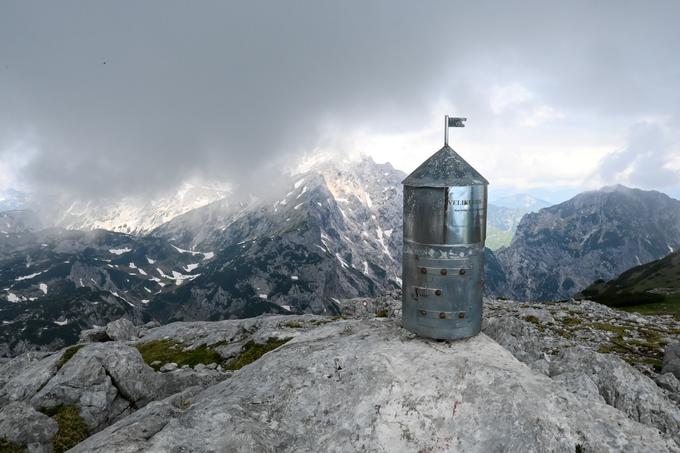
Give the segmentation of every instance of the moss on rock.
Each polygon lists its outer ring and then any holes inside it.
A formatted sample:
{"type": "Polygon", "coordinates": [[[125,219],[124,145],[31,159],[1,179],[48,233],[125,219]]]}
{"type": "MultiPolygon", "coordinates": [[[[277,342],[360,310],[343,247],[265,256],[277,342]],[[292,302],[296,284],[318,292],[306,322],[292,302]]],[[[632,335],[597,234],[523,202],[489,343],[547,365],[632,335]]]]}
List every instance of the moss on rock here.
{"type": "Polygon", "coordinates": [[[68,450],[84,440],[88,437],[88,430],[85,421],[80,414],[80,409],[74,405],[61,405],[53,407],[40,409],[44,414],[49,416],[57,422],[59,430],[52,440],[52,445],[55,453],[62,453],[68,450]]]}
{"type": "Polygon", "coordinates": [[[27,451],[25,447],[10,441],[5,438],[0,438],[0,453],[23,453],[27,451]]]}
{"type": "Polygon", "coordinates": [[[541,332],[545,331],[545,326],[542,325],[538,317],[537,317],[533,315],[528,315],[523,318],[526,322],[528,322],[532,324],[541,332]]]}
{"type": "Polygon", "coordinates": [[[233,359],[227,363],[226,368],[230,370],[237,370],[255,361],[261,357],[266,353],[271,351],[279,347],[288,342],[292,338],[269,338],[266,343],[260,344],[250,341],[245,344],[239,356],[233,359]]]}
{"type": "Polygon", "coordinates": [[[384,308],[382,309],[380,309],[375,312],[375,316],[378,317],[384,318],[388,317],[388,310],[384,308]]]}
{"type": "Polygon", "coordinates": [[[86,345],[78,345],[72,346],[66,349],[60,358],[57,362],[57,370],[61,369],[79,350],[86,345]]]}
{"type": "Polygon", "coordinates": [[[157,371],[165,364],[170,363],[175,363],[181,367],[185,365],[193,367],[199,364],[207,365],[213,363],[223,363],[222,357],[216,352],[215,348],[225,343],[222,342],[211,345],[201,345],[192,349],[186,349],[182,343],[171,339],[165,339],[140,344],[136,345],[145,362],[157,371]]]}
{"type": "Polygon", "coordinates": [[[624,335],[627,333],[627,329],[624,327],[602,322],[596,322],[586,325],[589,327],[599,330],[606,331],[620,335],[624,335]]]}

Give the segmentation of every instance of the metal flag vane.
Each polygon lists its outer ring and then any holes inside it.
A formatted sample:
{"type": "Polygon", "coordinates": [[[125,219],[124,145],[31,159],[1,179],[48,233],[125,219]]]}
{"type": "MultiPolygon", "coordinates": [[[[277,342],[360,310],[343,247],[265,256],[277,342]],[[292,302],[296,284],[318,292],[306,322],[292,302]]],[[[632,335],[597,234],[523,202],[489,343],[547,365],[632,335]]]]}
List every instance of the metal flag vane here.
{"type": "Polygon", "coordinates": [[[449,145],[448,144],[448,136],[450,127],[465,127],[464,123],[468,118],[456,117],[449,117],[447,114],[445,117],[445,146],[449,145]]]}

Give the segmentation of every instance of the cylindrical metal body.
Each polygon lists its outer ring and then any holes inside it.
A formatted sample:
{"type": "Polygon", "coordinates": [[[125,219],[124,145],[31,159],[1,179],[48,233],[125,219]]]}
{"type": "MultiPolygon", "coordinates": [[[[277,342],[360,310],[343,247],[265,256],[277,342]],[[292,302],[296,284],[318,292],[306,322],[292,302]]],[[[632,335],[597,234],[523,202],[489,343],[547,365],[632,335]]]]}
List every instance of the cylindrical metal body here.
{"type": "Polygon", "coordinates": [[[484,244],[486,233],[487,181],[448,147],[444,148],[404,181],[404,196],[402,304],[403,327],[421,336],[439,339],[459,339],[476,335],[481,330],[484,265],[484,244]],[[447,165],[459,165],[443,177],[431,178],[426,167],[428,163],[441,166],[442,159],[434,159],[443,151],[448,155],[444,161],[447,165]],[[462,185],[456,185],[457,179],[462,185]]]}

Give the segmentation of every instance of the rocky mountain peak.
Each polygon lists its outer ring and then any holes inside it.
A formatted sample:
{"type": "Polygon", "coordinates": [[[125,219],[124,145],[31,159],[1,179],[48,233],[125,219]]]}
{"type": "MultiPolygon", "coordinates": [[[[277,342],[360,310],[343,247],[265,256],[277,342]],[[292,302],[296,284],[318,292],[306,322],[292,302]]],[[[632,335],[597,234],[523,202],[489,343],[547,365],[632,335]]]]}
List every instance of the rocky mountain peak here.
{"type": "Polygon", "coordinates": [[[525,300],[546,300],[569,297],[584,288],[597,278],[610,279],[629,268],[661,257],[680,246],[680,202],[661,193],[617,186],[614,190],[606,189],[582,193],[567,201],[524,216],[518,226],[516,234],[510,246],[498,251],[497,256],[508,277],[509,285],[506,295],[525,300]]]}

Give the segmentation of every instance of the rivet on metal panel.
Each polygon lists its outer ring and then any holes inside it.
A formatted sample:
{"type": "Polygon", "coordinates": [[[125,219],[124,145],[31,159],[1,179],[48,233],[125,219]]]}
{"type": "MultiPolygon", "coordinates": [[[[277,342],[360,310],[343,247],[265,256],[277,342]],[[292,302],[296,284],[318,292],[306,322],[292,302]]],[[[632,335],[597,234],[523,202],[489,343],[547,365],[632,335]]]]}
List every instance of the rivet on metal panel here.
{"type": "Polygon", "coordinates": [[[419,310],[419,314],[422,316],[426,316],[427,312],[424,310],[419,310]]]}
{"type": "Polygon", "coordinates": [[[421,269],[420,267],[420,271],[422,274],[426,274],[427,272],[427,268],[423,267],[421,269]]]}
{"type": "Polygon", "coordinates": [[[440,275],[447,275],[447,269],[441,269],[440,273],[442,274],[440,275]]]}
{"type": "Polygon", "coordinates": [[[442,292],[440,289],[436,289],[438,290],[435,290],[435,294],[438,296],[439,296],[443,293],[442,292]]]}
{"type": "Polygon", "coordinates": [[[440,312],[439,314],[439,318],[442,319],[446,319],[446,313],[444,312],[440,312]]]}
{"type": "Polygon", "coordinates": [[[465,275],[466,271],[465,269],[460,269],[459,272],[460,275],[465,275]]]}
{"type": "Polygon", "coordinates": [[[465,314],[464,312],[460,312],[458,315],[459,319],[463,319],[465,318],[465,314]]]}

